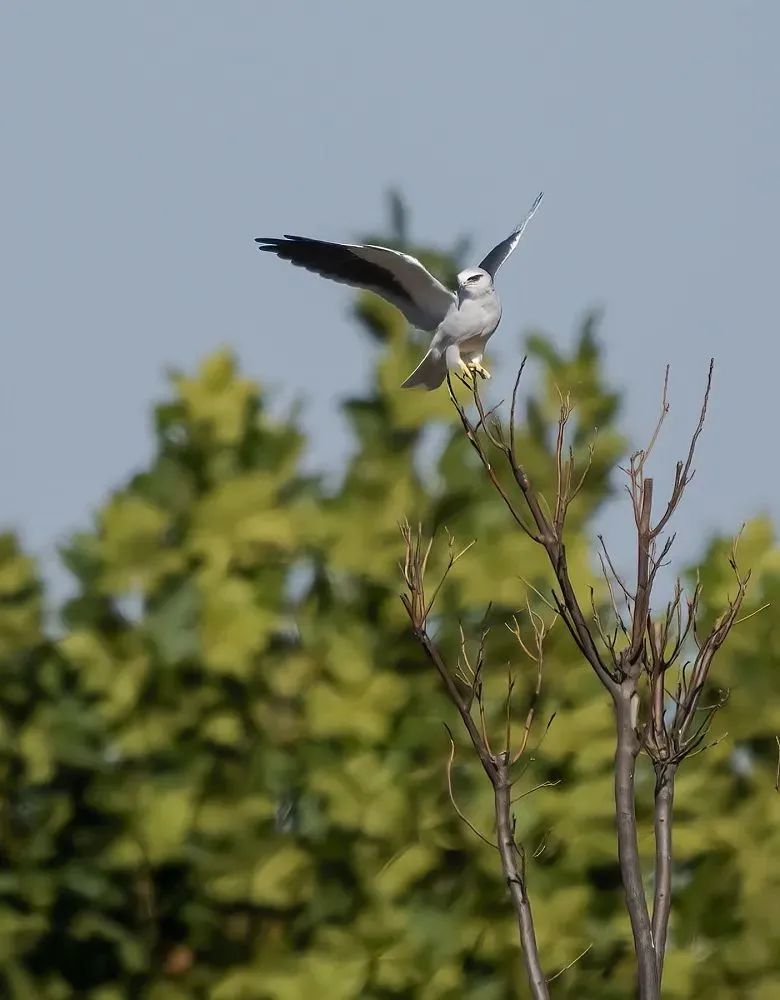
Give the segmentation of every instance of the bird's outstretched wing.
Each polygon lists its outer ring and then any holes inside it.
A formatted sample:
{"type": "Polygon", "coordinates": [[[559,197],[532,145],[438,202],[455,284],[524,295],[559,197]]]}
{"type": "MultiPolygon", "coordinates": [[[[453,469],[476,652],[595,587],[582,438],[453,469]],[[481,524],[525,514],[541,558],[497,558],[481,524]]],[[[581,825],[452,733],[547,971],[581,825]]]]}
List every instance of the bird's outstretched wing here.
{"type": "Polygon", "coordinates": [[[543,196],[543,192],[538,195],[525,218],[506,239],[501,242],[488,253],[479,266],[494,278],[496,273],[499,268],[515,249],[522,235],[525,228],[541,203],[543,196]]]}
{"type": "Polygon", "coordinates": [[[371,245],[350,245],[333,243],[286,234],[283,238],[256,238],[260,250],[276,254],[281,259],[338,282],[372,291],[396,306],[412,325],[426,331],[433,331],[441,322],[456,297],[446,288],[414,257],[392,249],[371,245]]]}

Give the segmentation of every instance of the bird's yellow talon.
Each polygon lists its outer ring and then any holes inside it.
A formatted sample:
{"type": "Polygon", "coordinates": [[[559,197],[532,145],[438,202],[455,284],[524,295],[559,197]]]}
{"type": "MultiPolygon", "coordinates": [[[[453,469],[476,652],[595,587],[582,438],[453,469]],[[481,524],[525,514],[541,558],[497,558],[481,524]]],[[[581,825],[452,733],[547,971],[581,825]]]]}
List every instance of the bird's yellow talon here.
{"type": "Polygon", "coordinates": [[[492,378],[490,374],[479,362],[472,362],[469,366],[470,373],[478,375],[484,380],[492,378]]]}

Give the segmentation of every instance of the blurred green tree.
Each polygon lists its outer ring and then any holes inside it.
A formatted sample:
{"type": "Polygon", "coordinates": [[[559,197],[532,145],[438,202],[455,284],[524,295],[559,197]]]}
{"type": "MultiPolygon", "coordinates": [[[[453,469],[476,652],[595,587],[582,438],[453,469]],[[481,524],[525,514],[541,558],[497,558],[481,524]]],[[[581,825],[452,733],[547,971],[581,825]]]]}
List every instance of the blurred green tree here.
{"type": "MultiPolygon", "coordinates": [[[[378,344],[377,363],[365,394],[343,405],[355,448],[335,488],[302,471],[303,437],[294,414],[274,418],[260,387],[242,377],[229,352],[215,353],[194,376],[174,375],[170,399],[156,409],[156,455],[148,468],[110,496],[91,529],[74,537],[62,554],[77,583],[56,634],[44,627],[37,569],[9,535],[0,540],[0,993],[12,999],[297,1000],[315,991],[331,1000],[493,1000],[526,995],[513,922],[494,855],[455,815],[446,786],[447,722],[456,730],[454,712],[411,637],[399,596],[400,521],[406,516],[476,544],[453,570],[438,611],[442,641],[455,648],[458,623],[496,625],[489,639],[493,661],[516,660],[516,648],[501,624],[525,603],[526,587],[550,581],[543,553],[508,530],[508,515],[482,476],[443,393],[403,393],[397,388],[418,354],[401,317],[368,294],[357,299],[357,317],[378,344]]],[[[780,797],[772,791],[774,734],[780,730],[780,702],[774,697],[780,649],[770,614],[740,625],[715,679],[733,694],[717,721],[730,737],[683,769],[678,781],[677,870],[664,996],[768,999],[780,995],[780,934],[772,917],[780,881],[780,797]]],[[[519,817],[521,839],[542,849],[528,867],[544,967],[554,973],[592,943],[592,948],[554,983],[555,997],[624,998],[632,989],[632,963],[612,830],[612,726],[605,694],[577,658],[564,629],[555,629],[547,649],[541,718],[557,715],[524,780],[560,782],[524,798],[519,817]]],[[[574,579],[595,584],[590,523],[611,494],[611,472],[625,445],[617,428],[618,396],[605,384],[592,318],[569,354],[537,335],[528,344],[539,378],[526,399],[519,444],[540,490],[551,489],[559,389],[570,389],[577,405],[576,448],[600,428],[595,463],[571,516],[568,552],[574,579]]],[[[769,524],[758,520],[742,539],[743,561],[754,568],[752,608],[780,597],[780,557],[769,524]]],[[[459,805],[479,829],[489,833],[493,805],[476,764],[463,752],[452,770],[459,805]]],[[[706,552],[701,571],[707,607],[717,608],[728,585],[720,540],[706,552]]],[[[417,247],[411,249],[446,276],[459,261],[417,247]]],[[[516,703],[522,705],[536,678],[520,670],[516,703]]],[[[405,215],[396,204],[394,237],[407,239],[405,215]]],[[[640,793],[653,785],[649,766],[640,776],[640,793]]]]}

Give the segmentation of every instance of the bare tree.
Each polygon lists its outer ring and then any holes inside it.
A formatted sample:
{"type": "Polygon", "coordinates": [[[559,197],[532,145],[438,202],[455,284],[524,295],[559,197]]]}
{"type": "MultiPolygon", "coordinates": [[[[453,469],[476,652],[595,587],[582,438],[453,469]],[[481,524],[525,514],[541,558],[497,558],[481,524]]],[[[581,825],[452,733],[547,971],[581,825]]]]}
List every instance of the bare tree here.
{"type": "MultiPolygon", "coordinates": [[[[507,428],[495,415],[498,406],[486,412],[476,379],[468,384],[476,415],[472,418],[447,379],[451,402],[486,474],[520,531],[546,551],[555,581],[549,597],[538,595],[564,622],[579,652],[611,697],[615,723],[614,787],[618,860],[635,947],[639,998],[649,1000],[659,998],[671,902],[673,855],[672,833],[675,776],[683,760],[706,748],[711,722],[725,698],[701,705],[714,657],[738,619],[749,576],[738,571],[735,541],[730,560],[735,580],[734,594],[710,628],[703,633],[699,613],[700,585],[687,597],[679,580],[661,614],[653,614],[652,597],[659,569],[663,566],[676,536],[665,534],[692,478],[696,447],[705,422],[713,375],[712,361],[698,421],[685,458],[677,463],[671,493],[660,516],[653,516],[653,479],[646,475],[646,464],[669,410],[667,369],[660,417],[647,447],[633,453],[625,470],[636,530],[636,571],[631,584],[621,578],[602,538],[600,560],[609,599],[606,609],[598,604],[592,587],[585,603],[575,591],[568,569],[565,540],[566,514],[585,482],[594,450],[590,447],[580,469],[566,438],[573,409],[567,396],[561,404],[554,452],[556,495],[550,506],[531,481],[515,443],[516,409],[524,361],[515,380],[507,428]],[[635,802],[635,771],[640,752],[648,755],[655,770],[654,822],[655,852],[652,910],[648,904],[639,854],[635,802]],[[513,486],[503,485],[502,466],[513,486]]],[[[405,603],[416,635],[444,681],[496,793],[496,823],[503,866],[518,917],[526,968],[535,998],[548,996],[536,945],[523,865],[511,864],[523,855],[515,843],[507,786],[510,748],[494,755],[470,712],[481,682],[484,639],[476,665],[461,689],[425,628],[430,606],[425,604],[423,579],[428,552],[406,527],[405,603]]],[[[541,641],[545,632],[534,617],[541,665],[541,641]]]]}

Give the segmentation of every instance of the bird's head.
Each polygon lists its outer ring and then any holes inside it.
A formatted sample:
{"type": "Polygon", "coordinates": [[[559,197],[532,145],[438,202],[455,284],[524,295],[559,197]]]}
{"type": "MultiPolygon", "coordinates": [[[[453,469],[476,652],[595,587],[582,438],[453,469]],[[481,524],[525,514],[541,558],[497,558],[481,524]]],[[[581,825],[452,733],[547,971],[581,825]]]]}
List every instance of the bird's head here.
{"type": "Polygon", "coordinates": [[[477,298],[491,291],[493,287],[492,279],[486,271],[480,268],[469,268],[460,272],[457,277],[457,290],[459,302],[469,298],[477,298]]]}

